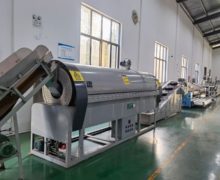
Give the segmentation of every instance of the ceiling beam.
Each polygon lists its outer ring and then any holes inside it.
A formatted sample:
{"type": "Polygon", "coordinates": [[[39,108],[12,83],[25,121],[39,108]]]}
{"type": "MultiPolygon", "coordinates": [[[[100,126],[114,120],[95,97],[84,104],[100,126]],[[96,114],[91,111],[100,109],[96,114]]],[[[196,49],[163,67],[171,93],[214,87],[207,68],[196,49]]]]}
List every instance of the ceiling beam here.
{"type": "Polygon", "coordinates": [[[181,3],[186,1],[188,0],[176,0],[177,3],[181,3]]]}
{"type": "Polygon", "coordinates": [[[203,36],[206,37],[218,34],[220,33],[220,28],[219,30],[215,30],[211,32],[205,33],[204,32],[203,36]]]}
{"type": "Polygon", "coordinates": [[[213,47],[212,49],[216,49],[220,48],[220,46],[215,46],[217,47],[213,47]]]}
{"type": "Polygon", "coordinates": [[[218,40],[216,41],[210,42],[211,47],[213,45],[215,45],[220,44],[220,40],[218,40]]]}
{"type": "Polygon", "coordinates": [[[220,12],[218,12],[213,14],[212,14],[202,18],[198,19],[194,21],[194,24],[197,24],[205,22],[210,20],[215,19],[219,17],[220,17],[220,12]]]}

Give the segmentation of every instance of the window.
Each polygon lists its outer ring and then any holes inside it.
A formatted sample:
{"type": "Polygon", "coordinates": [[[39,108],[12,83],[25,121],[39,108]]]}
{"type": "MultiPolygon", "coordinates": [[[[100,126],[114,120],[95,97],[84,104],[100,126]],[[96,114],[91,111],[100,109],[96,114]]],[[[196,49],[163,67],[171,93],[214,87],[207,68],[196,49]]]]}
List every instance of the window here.
{"type": "Polygon", "coordinates": [[[187,80],[187,76],[188,72],[187,70],[188,66],[187,64],[187,60],[183,55],[181,65],[181,78],[182,78],[186,80],[187,80]]]}
{"type": "Polygon", "coordinates": [[[200,66],[197,62],[197,64],[195,64],[195,83],[199,83],[199,72],[200,66]]]}
{"type": "Polygon", "coordinates": [[[116,68],[118,67],[120,47],[120,32],[121,28],[121,24],[112,19],[83,4],[81,7],[81,27],[80,50],[80,63],[82,64],[99,66],[106,67],[116,68]]]}
{"type": "Polygon", "coordinates": [[[169,49],[165,46],[157,42],[155,42],[155,47],[154,64],[154,74],[158,80],[162,83],[166,81],[167,67],[168,50],[169,49]]]}

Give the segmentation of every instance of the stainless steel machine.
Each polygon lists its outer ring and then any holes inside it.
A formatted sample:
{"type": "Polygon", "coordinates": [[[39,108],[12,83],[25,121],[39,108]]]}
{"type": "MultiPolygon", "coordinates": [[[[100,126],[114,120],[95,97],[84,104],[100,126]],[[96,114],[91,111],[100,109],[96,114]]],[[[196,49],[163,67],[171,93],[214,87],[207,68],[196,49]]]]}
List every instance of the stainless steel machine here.
{"type": "Polygon", "coordinates": [[[0,133],[0,165],[10,158],[18,157],[19,169],[19,178],[23,179],[22,159],[21,155],[18,128],[17,111],[24,106],[27,101],[34,97],[34,103],[32,107],[31,128],[31,152],[32,154],[64,167],[68,167],[117,145],[131,138],[146,132],[155,127],[154,125],[145,128],[141,128],[139,116],[142,112],[149,112],[155,110],[156,104],[156,98],[158,94],[155,77],[150,74],[136,72],[128,69],[126,70],[112,69],[79,65],[67,61],[61,62],[52,60],[52,55],[46,46],[39,46],[33,51],[27,48],[23,48],[15,52],[0,64],[0,129],[11,117],[14,121],[14,125],[16,140],[16,145],[12,144],[9,139],[0,133]]]}
{"type": "Polygon", "coordinates": [[[67,168],[79,162],[106,150],[133,137],[148,131],[154,127],[153,125],[141,130],[139,115],[143,112],[153,111],[156,106],[156,102],[157,90],[155,77],[150,74],[137,72],[130,70],[124,70],[104,68],[80,65],[65,61],[61,62],[57,61],[51,61],[52,67],[57,67],[55,77],[52,81],[42,88],[42,90],[35,98],[35,103],[32,108],[31,135],[31,153],[37,156],[67,168]]]}
{"type": "Polygon", "coordinates": [[[184,90],[181,85],[181,84],[175,81],[168,81],[162,85],[162,89],[160,101],[156,110],[157,111],[147,112],[141,113],[140,117],[141,121],[141,124],[146,125],[150,125],[160,120],[167,119],[175,115],[180,112],[181,112],[182,106],[182,97],[184,94],[184,90]]]}

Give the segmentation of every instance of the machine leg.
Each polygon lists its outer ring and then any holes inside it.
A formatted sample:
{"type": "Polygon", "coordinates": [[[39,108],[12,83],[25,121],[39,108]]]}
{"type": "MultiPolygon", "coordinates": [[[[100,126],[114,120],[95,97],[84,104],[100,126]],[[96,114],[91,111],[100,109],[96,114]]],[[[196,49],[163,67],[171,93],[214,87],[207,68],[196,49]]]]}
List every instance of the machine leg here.
{"type": "Polygon", "coordinates": [[[157,120],[156,119],[157,109],[158,108],[154,109],[154,128],[156,128],[156,124],[157,120]]]}
{"type": "Polygon", "coordinates": [[[139,133],[141,129],[140,116],[140,114],[138,114],[137,117],[137,132],[139,133]]]}
{"type": "Polygon", "coordinates": [[[117,142],[119,138],[118,137],[118,120],[115,120],[115,142],[117,142]]]}
{"type": "Polygon", "coordinates": [[[79,129],[79,145],[78,146],[79,156],[81,159],[84,155],[84,135],[85,131],[83,127],[80,131],[79,129]]]}
{"type": "Polygon", "coordinates": [[[66,142],[65,141],[66,145],[66,165],[67,163],[69,167],[69,163],[71,162],[71,152],[72,138],[72,128],[70,128],[68,132],[68,136],[66,142]]]}
{"type": "Polygon", "coordinates": [[[17,115],[15,115],[13,116],[14,126],[15,136],[16,140],[17,154],[18,158],[19,172],[19,180],[23,180],[24,178],[23,172],[22,159],[21,151],[20,142],[19,134],[18,129],[17,115]]]}
{"type": "Polygon", "coordinates": [[[0,163],[0,171],[6,170],[5,169],[5,164],[4,163],[0,163]]]}

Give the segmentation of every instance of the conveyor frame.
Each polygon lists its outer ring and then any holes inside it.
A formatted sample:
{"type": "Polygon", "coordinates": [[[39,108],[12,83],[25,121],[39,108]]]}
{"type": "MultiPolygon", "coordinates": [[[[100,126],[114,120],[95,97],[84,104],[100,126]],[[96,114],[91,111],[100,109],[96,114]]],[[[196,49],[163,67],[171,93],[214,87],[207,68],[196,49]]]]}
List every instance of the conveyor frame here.
{"type": "MultiPolygon", "coordinates": [[[[0,101],[9,94],[12,93],[13,93],[19,97],[19,99],[16,105],[1,119],[0,120],[0,127],[2,127],[11,117],[14,123],[14,128],[16,140],[16,145],[17,151],[16,156],[12,156],[11,158],[13,158],[17,156],[18,160],[19,168],[19,179],[24,179],[23,169],[22,164],[22,158],[20,144],[19,132],[18,125],[17,117],[17,113],[37,92],[46,84],[53,78],[53,75],[48,68],[44,63],[40,62],[40,60],[36,60],[36,63],[30,71],[34,72],[33,71],[39,68],[43,68],[43,69],[47,75],[47,76],[44,77],[39,84],[38,84],[27,93],[27,95],[23,95],[16,87],[17,83],[20,81],[22,81],[22,79],[20,79],[15,83],[11,86],[9,88],[1,86],[0,89],[4,91],[1,95],[0,97],[0,101]]],[[[4,164],[5,161],[9,159],[8,158],[6,159],[2,159],[0,160],[0,164],[4,164]]]]}

